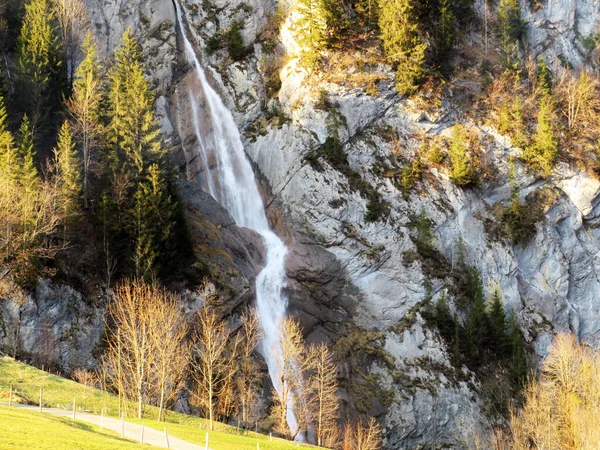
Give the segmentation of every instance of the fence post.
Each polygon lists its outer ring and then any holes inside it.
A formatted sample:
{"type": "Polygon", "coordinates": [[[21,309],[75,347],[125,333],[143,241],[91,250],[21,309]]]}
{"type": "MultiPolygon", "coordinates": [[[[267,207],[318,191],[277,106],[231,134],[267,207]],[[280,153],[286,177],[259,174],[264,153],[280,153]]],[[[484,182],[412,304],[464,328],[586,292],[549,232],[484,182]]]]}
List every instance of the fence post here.
{"type": "Polygon", "coordinates": [[[73,421],[76,420],[76,398],[74,398],[73,402],[73,406],[72,419],[73,421]]]}
{"type": "Polygon", "coordinates": [[[143,446],[144,438],[144,423],[142,420],[141,427],[140,444],[142,444],[143,446]]]}
{"type": "Polygon", "coordinates": [[[257,442],[257,450],[260,450],[260,442],[257,442]]]}
{"type": "Polygon", "coordinates": [[[270,438],[270,442],[272,442],[273,438],[272,440],[272,432],[269,433],[270,438]]]}
{"type": "Polygon", "coordinates": [[[121,437],[123,438],[125,437],[124,428],[124,412],[122,412],[121,415],[121,437]]]}
{"type": "Polygon", "coordinates": [[[103,428],[103,422],[104,412],[104,408],[102,408],[101,411],[100,429],[101,431],[103,428]]]}
{"type": "Polygon", "coordinates": [[[207,430],[206,435],[206,450],[209,450],[209,434],[207,430]]]}
{"type": "Polygon", "coordinates": [[[39,412],[42,412],[42,403],[43,389],[44,388],[40,387],[39,402],[39,412]]]}
{"type": "Polygon", "coordinates": [[[9,401],[9,407],[12,406],[12,398],[13,390],[13,386],[14,385],[10,384],[9,401]]]}
{"type": "Polygon", "coordinates": [[[170,449],[169,441],[166,427],[165,426],[164,431],[166,443],[167,448],[170,449]]]}

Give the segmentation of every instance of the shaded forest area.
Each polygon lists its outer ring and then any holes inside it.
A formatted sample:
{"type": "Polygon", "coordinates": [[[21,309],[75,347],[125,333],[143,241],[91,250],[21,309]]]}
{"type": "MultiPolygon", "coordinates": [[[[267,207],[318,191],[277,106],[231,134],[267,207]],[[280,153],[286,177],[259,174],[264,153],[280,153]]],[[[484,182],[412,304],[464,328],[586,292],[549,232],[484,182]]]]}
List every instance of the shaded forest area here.
{"type": "Polygon", "coordinates": [[[176,173],[161,137],[161,131],[154,115],[154,95],[144,75],[142,53],[130,31],[125,32],[121,46],[108,62],[99,59],[89,27],[85,6],[81,0],[32,0],[0,3],[0,36],[2,52],[0,111],[0,179],[3,185],[0,193],[1,219],[6,225],[0,234],[1,262],[11,280],[24,287],[31,287],[41,275],[67,280],[74,286],[84,288],[94,279],[109,287],[122,277],[168,282],[177,279],[199,281],[201,272],[196,266],[176,181],[176,173]]]}

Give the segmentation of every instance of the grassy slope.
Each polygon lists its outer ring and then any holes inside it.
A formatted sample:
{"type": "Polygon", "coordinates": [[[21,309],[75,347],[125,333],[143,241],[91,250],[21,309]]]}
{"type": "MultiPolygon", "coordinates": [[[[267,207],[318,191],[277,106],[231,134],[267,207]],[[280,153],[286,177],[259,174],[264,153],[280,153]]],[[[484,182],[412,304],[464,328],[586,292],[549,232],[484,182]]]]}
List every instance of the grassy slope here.
{"type": "Polygon", "coordinates": [[[25,448],[33,450],[38,449],[120,450],[148,448],[120,438],[106,430],[100,431],[98,427],[82,422],[73,422],[67,419],[37,412],[5,407],[0,406],[0,422],[1,426],[0,439],[0,449],[8,449],[25,448]]]}
{"type": "MultiPolygon", "coordinates": [[[[86,388],[75,382],[37,369],[9,358],[0,358],[0,402],[7,402],[10,384],[16,392],[13,396],[14,402],[38,404],[39,400],[39,388],[43,387],[43,404],[47,407],[70,407],[75,397],[80,410],[84,402],[82,392],[87,391],[86,408],[97,414],[104,407],[106,415],[118,416],[118,398],[95,389],[86,388]]],[[[259,440],[261,450],[289,450],[298,448],[296,443],[274,438],[272,443],[268,436],[251,432],[246,436],[242,436],[235,427],[216,422],[215,430],[209,434],[210,447],[216,450],[255,450],[259,440]]],[[[144,425],[161,430],[166,426],[169,434],[194,443],[204,445],[205,440],[207,420],[192,416],[169,412],[166,425],[150,419],[156,417],[157,408],[147,407],[144,425]]],[[[302,444],[301,448],[317,448],[302,444]]],[[[140,423],[135,419],[127,419],[133,422],[140,423]]],[[[131,411],[135,410],[132,404],[131,411]]]]}

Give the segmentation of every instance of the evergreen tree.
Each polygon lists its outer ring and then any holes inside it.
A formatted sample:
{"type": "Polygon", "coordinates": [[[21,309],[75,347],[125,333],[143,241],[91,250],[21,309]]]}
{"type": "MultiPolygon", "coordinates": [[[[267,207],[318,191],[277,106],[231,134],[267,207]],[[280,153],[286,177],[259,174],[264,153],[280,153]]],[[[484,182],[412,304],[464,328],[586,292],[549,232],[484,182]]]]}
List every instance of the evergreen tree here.
{"type": "Polygon", "coordinates": [[[550,70],[543,57],[541,57],[539,61],[537,75],[538,84],[541,92],[543,96],[547,96],[551,95],[552,91],[552,75],[550,70]]]}
{"type": "Polygon", "coordinates": [[[145,161],[152,159],[162,158],[164,154],[160,137],[160,129],[154,115],[154,98],[143,72],[141,61],[141,55],[137,43],[128,28],[123,37],[123,43],[121,47],[115,54],[115,64],[111,71],[109,100],[108,149],[112,175],[141,176],[146,166],[145,161]]]}
{"type": "Polygon", "coordinates": [[[228,52],[231,58],[235,61],[239,61],[243,59],[246,53],[243,38],[241,32],[242,27],[243,29],[243,22],[236,19],[234,19],[229,30],[227,34],[227,44],[228,52]]]}
{"type": "Polygon", "coordinates": [[[454,17],[449,0],[439,0],[438,18],[434,27],[433,42],[434,60],[436,65],[444,76],[448,76],[451,68],[451,61],[452,51],[456,35],[454,21],[454,17]]]}
{"type": "Polygon", "coordinates": [[[533,143],[525,150],[524,155],[526,161],[535,167],[543,170],[546,174],[550,174],[558,153],[558,142],[555,136],[554,126],[555,114],[553,102],[551,98],[545,96],[541,101],[538,112],[537,129],[533,139],[533,143]]]}
{"type": "Polygon", "coordinates": [[[433,234],[431,228],[431,223],[423,206],[419,215],[415,217],[414,223],[416,234],[415,244],[420,255],[424,257],[429,257],[433,256],[435,249],[433,242],[433,234]]]}
{"type": "Polygon", "coordinates": [[[20,126],[17,143],[17,151],[16,155],[19,168],[17,177],[20,185],[24,187],[27,192],[31,194],[37,189],[39,180],[35,160],[34,140],[30,122],[28,117],[25,113],[20,126]]]}
{"type": "Polygon", "coordinates": [[[418,32],[418,23],[416,14],[414,10],[414,0],[379,0],[379,23],[384,49],[388,60],[396,66],[396,87],[398,92],[404,94],[410,94],[414,93],[425,77],[425,53],[427,49],[427,44],[418,32]]]}
{"type": "Polygon", "coordinates": [[[95,151],[100,145],[101,128],[100,119],[100,108],[102,100],[102,89],[101,70],[94,42],[91,33],[87,32],[83,42],[83,51],[84,57],[77,69],[75,75],[73,96],[68,105],[75,124],[76,140],[81,151],[83,166],[83,176],[82,189],[84,205],[87,205],[91,167],[95,151]]]}
{"type": "Polygon", "coordinates": [[[453,135],[449,150],[449,154],[451,165],[451,178],[458,186],[464,186],[477,183],[478,179],[472,160],[468,153],[466,130],[462,125],[458,125],[454,129],[453,135]]]}
{"type": "Polygon", "coordinates": [[[155,276],[170,276],[182,269],[193,257],[186,232],[184,212],[179,205],[173,170],[162,142],[159,125],[154,116],[154,97],[144,76],[141,61],[141,55],[132,33],[128,29],[124,35],[122,47],[115,53],[115,62],[110,71],[110,84],[107,98],[106,139],[105,145],[107,156],[106,172],[104,176],[103,215],[105,220],[102,225],[106,237],[105,252],[107,259],[114,258],[124,264],[120,269],[134,274],[138,278],[151,278],[155,276]]]}
{"type": "Polygon", "coordinates": [[[62,94],[64,90],[66,77],[62,59],[63,53],[58,35],[52,0],[28,0],[25,6],[25,14],[18,42],[18,65],[21,83],[20,102],[25,105],[25,110],[30,114],[34,126],[42,125],[53,126],[53,112],[60,110],[62,94]],[[45,123],[47,119],[50,123],[45,123]]]}
{"type": "Polygon", "coordinates": [[[520,0],[500,0],[498,11],[498,16],[500,35],[500,39],[501,55],[505,69],[509,70],[518,75],[520,73],[519,68],[521,63],[519,51],[519,43],[523,36],[525,31],[525,25],[521,18],[521,11],[520,0]]]}
{"type": "Polygon", "coordinates": [[[489,316],[489,341],[491,349],[496,355],[501,356],[505,355],[507,351],[510,347],[508,341],[508,332],[505,312],[500,293],[498,289],[495,289],[492,295],[489,316]]]}
{"type": "Polygon", "coordinates": [[[525,26],[524,22],[521,18],[521,6],[519,0],[500,0],[498,8],[498,17],[500,30],[504,38],[513,41],[517,41],[521,40],[525,32],[525,26]]]}
{"type": "Polygon", "coordinates": [[[136,229],[133,233],[135,237],[135,248],[133,257],[136,277],[142,279],[158,274],[161,252],[171,238],[174,219],[175,207],[169,194],[165,181],[157,164],[153,164],[149,167],[146,180],[140,184],[134,198],[135,206],[134,212],[136,229]]]}
{"type": "Polygon", "coordinates": [[[80,175],[80,165],[76,153],[75,145],[69,123],[66,120],[59,131],[57,145],[54,151],[54,167],[60,194],[60,200],[63,206],[66,218],[72,217],[77,208],[79,197],[81,192],[80,175]]]}
{"type": "Polygon", "coordinates": [[[516,314],[512,310],[509,322],[509,331],[511,347],[511,361],[509,365],[509,371],[513,384],[517,389],[521,387],[526,379],[528,370],[527,365],[527,361],[525,355],[523,343],[523,339],[519,325],[516,319],[516,314]]]}
{"type": "Polygon", "coordinates": [[[481,288],[478,288],[467,315],[465,326],[466,330],[466,334],[470,339],[469,353],[467,356],[470,362],[474,366],[479,365],[484,355],[484,351],[488,343],[488,319],[486,311],[485,302],[481,288]]]}
{"type": "Polygon", "coordinates": [[[436,303],[435,310],[435,319],[436,325],[442,337],[448,342],[452,340],[455,334],[456,324],[451,313],[446,297],[443,295],[438,298],[436,303]]]}
{"type": "Polygon", "coordinates": [[[473,7],[473,0],[452,0],[452,4],[453,14],[461,25],[461,28],[465,28],[471,25],[474,21],[476,17],[473,7]]]}
{"type": "Polygon", "coordinates": [[[316,67],[319,63],[321,59],[321,53],[325,47],[327,35],[327,11],[323,0],[298,0],[296,7],[300,14],[300,18],[296,23],[297,34],[298,36],[297,41],[300,47],[301,54],[300,55],[302,64],[311,69],[316,67]]]}
{"type": "MultiPolygon", "coordinates": [[[[356,0],[354,3],[354,7],[361,30],[373,31],[378,27],[379,7],[377,0],[356,0]]],[[[337,0],[326,0],[331,3],[339,3],[339,9],[343,11],[343,4],[337,0]]]]}

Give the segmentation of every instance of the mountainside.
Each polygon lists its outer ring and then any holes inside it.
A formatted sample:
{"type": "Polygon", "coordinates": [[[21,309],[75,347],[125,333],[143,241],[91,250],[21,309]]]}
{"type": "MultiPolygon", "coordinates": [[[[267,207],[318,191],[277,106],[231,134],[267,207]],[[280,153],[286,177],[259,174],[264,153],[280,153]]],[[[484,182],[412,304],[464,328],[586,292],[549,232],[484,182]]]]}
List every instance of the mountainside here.
{"type": "MultiPolygon", "coordinates": [[[[164,0],[86,0],[101,53],[110,55],[129,26],[143,47],[147,74],[158,96],[156,112],[180,173],[192,240],[209,273],[230,289],[229,311],[254,298],[254,279],[264,263],[264,249],[257,234],[235,225],[230,215],[194,183],[207,169],[193,148],[197,145],[190,97],[204,95],[183,55],[181,27],[186,27],[211,81],[234,116],[261,187],[271,226],[290,248],[286,264],[289,312],[301,321],[309,342],[330,342],[339,361],[344,415],[362,413],[378,417],[384,428],[385,448],[470,448],[497,423],[508,369],[492,360],[477,368],[455,358],[452,346],[430,322],[428,306],[447,298],[455,320],[465,314],[455,305],[464,293],[465,273],[477,272],[485,299],[500,291],[506,312],[514,311],[532,361],[547,354],[554,333],[571,331],[581,340],[597,346],[600,338],[600,232],[600,182],[591,163],[561,156],[549,175],[532,171],[523,160],[526,149],[500,127],[491,105],[486,111],[484,93],[500,76],[496,71],[481,69],[477,57],[497,66],[497,39],[487,39],[487,26],[496,22],[495,4],[475,1],[476,25],[463,32],[454,58],[455,72],[444,85],[428,85],[413,97],[396,92],[393,68],[381,60],[365,63],[368,58],[357,49],[348,50],[347,61],[332,52],[324,69],[308,69],[300,64],[297,31],[301,17],[294,10],[279,23],[282,0],[181,0],[186,23],[178,23],[173,2],[164,0]],[[479,182],[458,186],[448,163],[458,128],[464,131],[467,148],[480,160],[479,182]],[[236,21],[242,21],[243,56],[234,62],[227,48],[227,34],[236,21]],[[507,218],[512,204],[524,205],[529,221],[516,224],[528,236],[515,238],[507,218]]],[[[22,348],[29,353],[53,352],[65,368],[92,362],[92,352],[104,328],[102,308],[71,287],[41,283],[20,312],[22,348]]],[[[535,60],[543,57],[557,78],[561,70],[587,68],[597,73],[598,52],[594,39],[600,28],[600,3],[596,0],[523,2],[527,51],[535,60]]],[[[10,341],[16,320],[13,303],[1,303],[4,340],[10,341]]],[[[188,293],[191,310],[195,296],[188,293]]]]}

